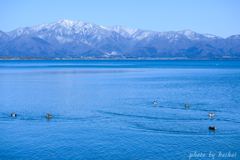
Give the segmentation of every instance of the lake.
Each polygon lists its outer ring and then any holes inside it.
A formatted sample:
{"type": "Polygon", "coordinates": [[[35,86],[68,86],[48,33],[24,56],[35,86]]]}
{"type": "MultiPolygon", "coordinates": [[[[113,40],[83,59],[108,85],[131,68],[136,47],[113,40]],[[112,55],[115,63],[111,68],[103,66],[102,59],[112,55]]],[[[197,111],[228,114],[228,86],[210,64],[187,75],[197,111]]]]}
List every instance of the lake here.
{"type": "Polygon", "coordinates": [[[240,159],[240,61],[233,60],[129,60],[0,60],[0,159],[126,159],[214,159],[240,159]],[[216,125],[216,131],[211,130],[207,127],[216,125]],[[49,119],[45,118],[48,113],[54,116],[49,119]],[[11,117],[12,112],[17,113],[17,117],[11,117]],[[209,112],[214,112],[214,117],[209,117],[209,112]],[[185,104],[189,104],[189,108],[185,108],[185,104]],[[156,106],[152,103],[156,101],[156,106]]]}

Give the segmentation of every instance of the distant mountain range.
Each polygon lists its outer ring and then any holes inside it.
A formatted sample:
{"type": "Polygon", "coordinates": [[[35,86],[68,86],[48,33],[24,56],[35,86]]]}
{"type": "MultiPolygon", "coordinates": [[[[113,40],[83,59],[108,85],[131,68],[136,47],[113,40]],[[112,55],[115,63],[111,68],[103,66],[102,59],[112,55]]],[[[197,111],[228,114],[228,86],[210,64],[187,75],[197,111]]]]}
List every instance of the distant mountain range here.
{"type": "Polygon", "coordinates": [[[176,32],[172,31],[166,32],[158,32],[139,29],[130,29],[122,26],[106,27],[80,21],[60,20],[54,23],[46,23],[33,27],[19,28],[10,32],[4,32],[0,30],[0,57],[36,57],[40,58],[45,57],[55,57],[64,58],[69,57],[73,58],[90,57],[102,57],[106,58],[117,57],[132,57],[155,58],[173,58],[177,57],[194,58],[205,58],[228,57],[240,57],[240,35],[234,35],[227,38],[223,38],[209,34],[201,34],[188,30],[180,31],[176,32]]]}

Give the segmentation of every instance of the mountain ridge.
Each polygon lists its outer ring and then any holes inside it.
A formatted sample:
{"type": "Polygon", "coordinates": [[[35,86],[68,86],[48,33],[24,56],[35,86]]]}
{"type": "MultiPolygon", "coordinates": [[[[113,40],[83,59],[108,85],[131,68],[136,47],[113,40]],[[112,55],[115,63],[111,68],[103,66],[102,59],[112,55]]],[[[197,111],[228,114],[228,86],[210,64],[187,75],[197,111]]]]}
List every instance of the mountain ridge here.
{"type": "Polygon", "coordinates": [[[19,28],[9,32],[4,32],[0,30],[0,57],[8,56],[23,57],[33,56],[36,57],[58,57],[62,58],[67,57],[77,58],[82,57],[103,57],[107,58],[112,57],[130,57],[159,58],[164,57],[168,58],[179,57],[194,57],[198,58],[219,57],[227,56],[234,57],[240,57],[240,35],[234,35],[224,38],[209,34],[200,34],[190,30],[161,32],[138,29],[132,29],[118,25],[111,27],[106,27],[82,21],[72,21],[63,19],[53,23],[45,23],[32,27],[19,28]],[[21,38],[21,41],[16,40],[21,38]]]}

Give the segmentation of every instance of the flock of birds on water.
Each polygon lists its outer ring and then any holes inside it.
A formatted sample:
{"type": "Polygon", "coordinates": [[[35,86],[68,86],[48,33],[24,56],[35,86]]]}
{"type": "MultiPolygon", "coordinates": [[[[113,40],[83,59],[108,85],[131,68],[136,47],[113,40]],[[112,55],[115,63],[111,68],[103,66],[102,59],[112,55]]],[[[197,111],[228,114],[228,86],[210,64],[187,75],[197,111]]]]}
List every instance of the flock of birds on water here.
{"type": "MultiPolygon", "coordinates": [[[[47,113],[46,118],[48,119],[52,118],[52,114],[51,116],[49,113],[47,113]]],[[[214,125],[213,127],[209,126],[209,130],[216,130],[216,128],[214,125]]],[[[214,115],[214,113],[210,113],[209,111],[209,117],[211,117],[211,119],[214,115]]],[[[18,115],[14,113],[11,114],[12,117],[16,117],[18,115]]],[[[189,104],[185,104],[185,108],[189,108],[189,104]]],[[[157,103],[156,101],[153,102],[155,106],[157,103]]]]}
{"type": "MultiPolygon", "coordinates": [[[[52,118],[52,114],[51,116],[49,113],[47,113],[46,118],[49,118],[47,119],[52,118]]],[[[12,117],[16,117],[18,115],[14,113],[11,114],[12,117]]]]}
{"type": "MultiPolygon", "coordinates": [[[[209,126],[209,130],[214,130],[215,132],[216,128],[214,125],[213,127],[209,126]]],[[[209,117],[212,118],[214,117],[214,113],[210,113],[209,111],[209,117]]],[[[185,108],[189,108],[189,104],[185,104],[185,108]]],[[[155,106],[157,103],[156,101],[153,102],[155,106]]]]}

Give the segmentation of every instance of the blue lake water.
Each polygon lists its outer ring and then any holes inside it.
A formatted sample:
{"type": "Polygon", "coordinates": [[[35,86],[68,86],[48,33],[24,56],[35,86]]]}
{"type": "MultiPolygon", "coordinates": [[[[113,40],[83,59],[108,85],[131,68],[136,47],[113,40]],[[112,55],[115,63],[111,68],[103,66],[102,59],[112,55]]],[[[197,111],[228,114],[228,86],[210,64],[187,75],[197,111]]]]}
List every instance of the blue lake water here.
{"type": "Polygon", "coordinates": [[[212,159],[208,153],[215,154],[215,159],[240,159],[240,61],[204,61],[176,60],[172,61],[144,60],[68,60],[25,60],[7,61],[1,60],[0,65],[0,159],[132,159],[212,159]],[[217,131],[209,130],[207,127],[216,125],[217,131]],[[227,157],[223,158],[221,154],[230,154],[234,157],[227,157]],[[47,112],[54,116],[50,119],[46,119],[47,112]],[[209,111],[215,114],[213,118],[208,117],[209,111]],[[17,117],[10,117],[12,112],[16,113],[17,117]],[[185,104],[190,104],[189,108],[185,109],[185,104]],[[157,101],[157,105],[153,105],[153,101],[157,101]],[[205,154],[205,157],[197,157],[201,155],[205,154]]]}

